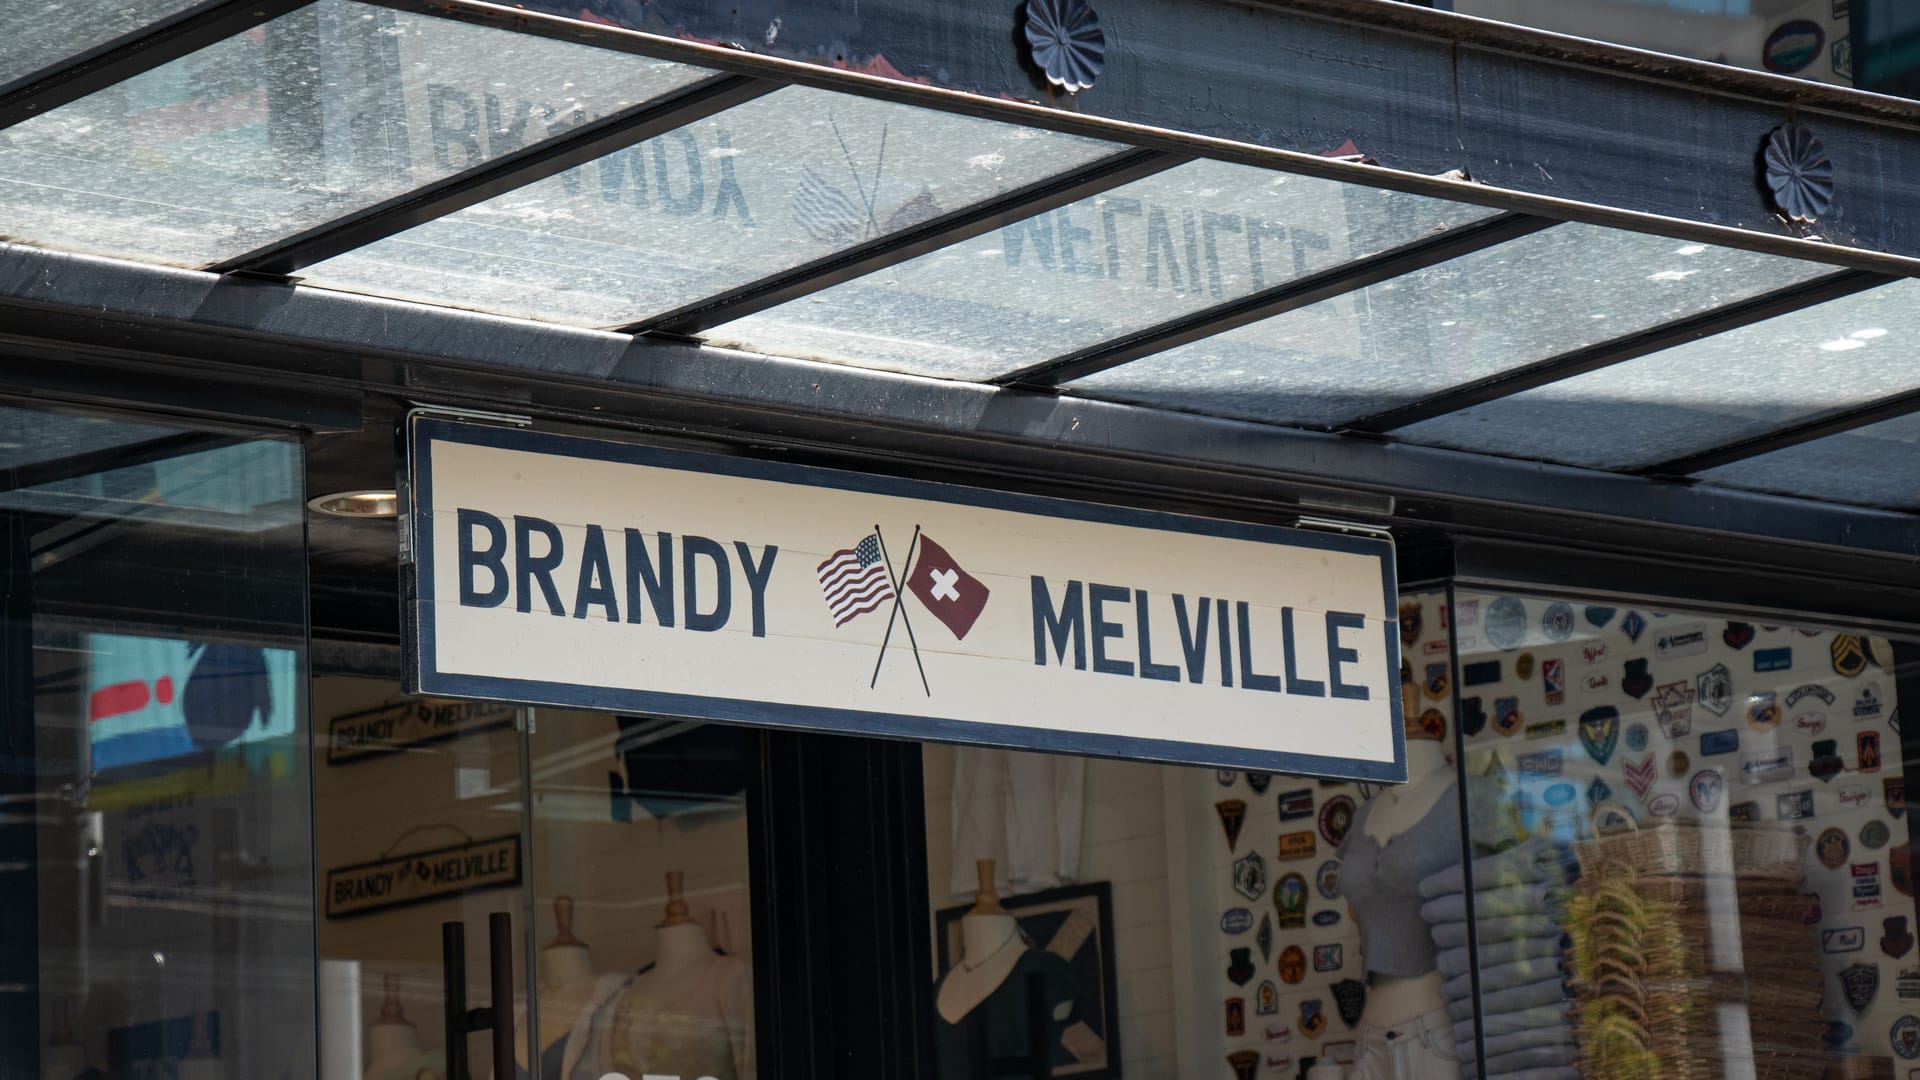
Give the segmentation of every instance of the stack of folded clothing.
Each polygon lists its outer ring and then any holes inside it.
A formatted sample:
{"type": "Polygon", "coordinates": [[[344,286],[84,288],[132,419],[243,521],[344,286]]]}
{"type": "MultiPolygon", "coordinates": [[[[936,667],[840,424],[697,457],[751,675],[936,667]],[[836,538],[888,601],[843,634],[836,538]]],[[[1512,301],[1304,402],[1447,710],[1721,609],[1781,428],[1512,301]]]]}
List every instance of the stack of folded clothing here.
{"type": "Polygon", "coordinates": [[[1531,840],[1499,853],[1474,860],[1468,869],[1457,865],[1420,881],[1418,888],[1424,900],[1419,913],[1432,933],[1463,1078],[1479,1077],[1474,1016],[1480,1015],[1486,1060],[1486,1077],[1507,1080],[1578,1080],[1577,1053],[1569,1012],[1572,997],[1566,986],[1564,963],[1567,941],[1560,922],[1560,898],[1568,881],[1570,860],[1563,849],[1547,840],[1531,840]],[[1478,960],[1468,949],[1470,916],[1478,960]],[[1474,971],[1478,967],[1478,1009],[1474,997],[1474,971]],[[1467,894],[1469,870],[1473,893],[1471,906],[1467,894]]]}

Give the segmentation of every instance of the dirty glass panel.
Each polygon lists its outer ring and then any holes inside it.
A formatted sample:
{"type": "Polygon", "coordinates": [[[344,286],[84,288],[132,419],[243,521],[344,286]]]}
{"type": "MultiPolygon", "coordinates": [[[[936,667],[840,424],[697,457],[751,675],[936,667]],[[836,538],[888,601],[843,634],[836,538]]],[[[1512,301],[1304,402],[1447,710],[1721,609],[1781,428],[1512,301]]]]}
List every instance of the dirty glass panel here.
{"type": "Polygon", "coordinates": [[[1111,143],[791,86],[673,132],[309,268],[302,275],[311,283],[426,302],[457,304],[517,316],[594,325],[627,324],[910,226],[1124,149],[1111,143]]]}
{"type": "Polygon", "coordinates": [[[1708,482],[1781,494],[1902,509],[1920,508],[1920,415],[1908,415],[1704,471],[1695,475],[1708,482]]]}
{"type": "Polygon", "coordinates": [[[698,79],[705,71],[564,43],[335,0],[324,0],[0,133],[0,217],[10,238],[80,250],[185,265],[204,266],[467,168],[698,79]]]}
{"type": "Polygon", "coordinates": [[[0,37],[0,87],[35,73],[194,6],[196,0],[45,0],[36,4],[20,0],[7,5],[4,14],[5,35],[0,37]]]}
{"type": "MultiPolygon", "coordinates": [[[[1435,1001],[1444,1001],[1462,1060],[1482,1064],[1485,1076],[1804,1077],[1907,1075],[1907,1061],[1920,1056],[1920,1024],[1912,1015],[1914,902],[1897,695],[1910,644],[1826,627],[1743,620],[1654,606],[1461,589],[1443,615],[1455,637],[1465,805],[1474,858],[1449,875],[1421,881],[1422,913],[1439,943],[1435,1001]]],[[[1451,789],[1454,772],[1436,774],[1451,789]]]]}
{"type": "Polygon", "coordinates": [[[1625,335],[1827,273],[1825,265],[1571,222],[1336,298],[1075,381],[1073,392],[1250,419],[1333,426],[1521,365],[1625,335]]]}
{"type": "Polygon", "coordinates": [[[956,378],[984,378],[1045,360],[1407,242],[1493,212],[1482,208],[1244,166],[1199,160],[711,331],[710,342],[788,355],[956,378]]]}
{"type": "Polygon", "coordinates": [[[1905,280],[1404,428],[1395,434],[1409,441],[1587,466],[1624,468],[1648,465],[1762,433],[1784,424],[1920,386],[1920,367],[1913,364],[1909,344],[1920,331],[1920,284],[1905,280]]]}

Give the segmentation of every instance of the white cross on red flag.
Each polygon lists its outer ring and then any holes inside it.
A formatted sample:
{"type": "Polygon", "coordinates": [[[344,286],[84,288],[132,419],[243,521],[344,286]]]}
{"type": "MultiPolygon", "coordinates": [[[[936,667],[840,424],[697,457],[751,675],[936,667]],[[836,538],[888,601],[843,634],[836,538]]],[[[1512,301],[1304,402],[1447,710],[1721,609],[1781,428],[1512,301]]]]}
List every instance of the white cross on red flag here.
{"type": "Polygon", "coordinates": [[[983,583],[962,569],[943,547],[922,532],[918,540],[919,552],[907,582],[908,590],[959,639],[964,639],[980,615],[989,597],[989,590],[983,583]]]}

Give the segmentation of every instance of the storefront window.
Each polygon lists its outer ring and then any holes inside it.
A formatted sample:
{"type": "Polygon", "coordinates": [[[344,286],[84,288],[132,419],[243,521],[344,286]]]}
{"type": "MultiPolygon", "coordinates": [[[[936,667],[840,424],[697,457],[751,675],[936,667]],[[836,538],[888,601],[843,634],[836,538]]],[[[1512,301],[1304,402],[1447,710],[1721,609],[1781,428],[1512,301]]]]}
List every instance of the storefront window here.
{"type": "Polygon", "coordinates": [[[62,1080],[85,1077],[276,1077],[310,1075],[314,1056],[313,876],[306,714],[305,560],[300,447],[292,441],[0,406],[0,729],[0,1075],[62,1080]]]}
{"type": "Polygon", "coordinates": [[[1623,604],[1457,590],[1403,595],[1400,612],[1409,784],[1388,786],[934,745],[923,748],[935,966],[934,1043],[942,1077],[1083,1076],[1327,1079],[1902,1076],[1920,1060],[1920,1004],[1893,644],[1874,636],[1623,604]]]}
{"type": "Polygon", "coordinates": [[[756,1069],[745,797],[753,737],[743,729],[638,717],[410,697],[392,680],[329,676],[315,679],[315,708],[325,730],[316,776],[318,853],[325,903],[319,930],[325,1049],[363,1063],[368,1080],[440,1080],[450,1075],[443,1016],[447,995],[443,926],[456,924],[464,939],[467,1006],[491,1004],[489,917],[505,912],[513,922],[515,1061],[510,1071],[495,1063],[486,1031],[463,1039],[468,1075],[565,1080],[647,1076],[752,1080],[756,1069]]]}
{"type": "Polygon", "coordinates": [[[1479,1014],[1490,1076],[1523,1067],[1581,1068],[1583,1076],[1905,1075],[1920,1056],[1920,970],[1913,966],[1914,917],[1894,645],[1884,638],[1778,622],[1734,620],[1654,607],[1460,590],[1447,619],[1456,635],[1467,810],[1475,860],[1423,907],[1478,946],[1477,979],[1465,975],[1464,952],[1439,953],[1450,1010],[1479,1014]]]}

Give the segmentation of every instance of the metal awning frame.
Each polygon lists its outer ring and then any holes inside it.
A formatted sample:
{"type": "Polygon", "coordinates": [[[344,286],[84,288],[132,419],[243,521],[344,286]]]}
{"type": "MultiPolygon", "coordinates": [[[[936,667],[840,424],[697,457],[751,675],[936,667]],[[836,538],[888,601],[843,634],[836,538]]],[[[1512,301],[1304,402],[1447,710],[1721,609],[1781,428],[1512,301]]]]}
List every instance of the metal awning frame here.
{"type": "Polygon", "coordinates": [[[10,361],[8,381],[63,399],[108,397],[131,405],[152,397],[155,355],[192,366],[191,399],[236,418],[273,407],[262,367],[291,394],[278,402],[290,422],[309,423],[309,409],[331,418],[372,383],[418,400],[498,411],[507,409],[703,438],[745,438],[760,446],[848,451],[914,466],[976,467],[999,477],[1176,494],[1266,515],[1290,513],[1384,523],[1419,507],[1471,532],[1501,519],[1563,522],[1569,542],[1600,542],[1616,522],[1645,543],[1645,521],[1678,550],[1744,551],[1773,566],[1794,562],[1781,546],[1839,574],[1860,558],[1907,576],[1920,554],[1920,517],[1106,402],[768,356],[675,341],[532,322],[292,285],[150,266],[0,243],[0,325],[15,328],[0,344],[53,343],[42,362],[10,361]],[[113,370],[110,380],[67,359],[78,354],[113,370]]]}

